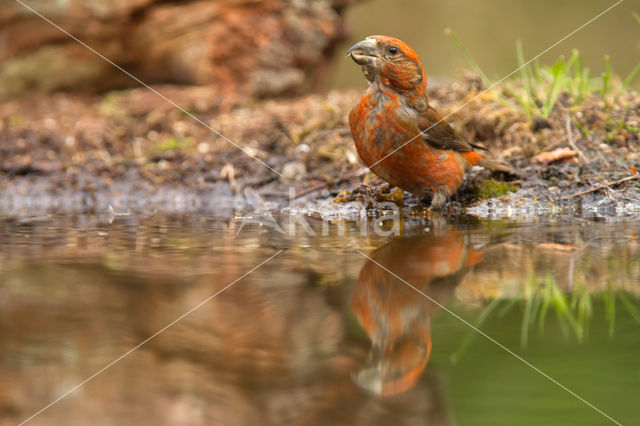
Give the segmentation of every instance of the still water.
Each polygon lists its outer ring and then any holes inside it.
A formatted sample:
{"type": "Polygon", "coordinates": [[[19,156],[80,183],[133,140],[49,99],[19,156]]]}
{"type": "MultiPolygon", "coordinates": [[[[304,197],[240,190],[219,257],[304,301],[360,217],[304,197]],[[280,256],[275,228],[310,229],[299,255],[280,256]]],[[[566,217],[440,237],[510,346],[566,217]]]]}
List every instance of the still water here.
{"type": "Polygon", "coordinates": [[[0,218],[0,424],[19,424],[93,375],[97,375],[28,421],[32,425],[137,424],[200,425],[585,425],[639,424],[640,354],[640,251],[637,241],[640,223],[587,221],[518,224],[470,219],[415,218],[401,226],[399,235],[382,235],[357,222],[333,222],[321,232],[321,222],[310,220],[315,236],[298,227],[295,236],[252,223],[239,230],[238,220],[201,216],[132,215],[90,216],[46,216],[25,220],[0,218]]]}

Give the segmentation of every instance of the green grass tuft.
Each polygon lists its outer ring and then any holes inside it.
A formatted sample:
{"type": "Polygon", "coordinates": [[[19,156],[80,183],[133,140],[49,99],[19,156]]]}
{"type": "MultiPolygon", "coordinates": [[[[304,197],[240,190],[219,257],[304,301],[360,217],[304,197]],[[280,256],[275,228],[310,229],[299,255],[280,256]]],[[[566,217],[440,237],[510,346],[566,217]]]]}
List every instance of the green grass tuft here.
{"type": "MultiPolygon", "coordinates": [[[[529,63],[525,59],[522,41],[518,40],[516,44],[516,55],[519,67],[519,79],[506,82],[499,94],[498,98],[501,103],[507,103],[517,109],[521,109],[530,120],[538,117],[547,119],[554,109],[561,94],[567,94],[572,106],[580,106],[587,97],[598,97],[604,104],[605,108],[609,107],[618,96],[630,88],[640,73],[640,63],[623,79],[615,74],[608,54],[604,58],[605,70],[599,78],[591,78],[589,69],[585,67],[583,55],[579,51],[574,49],[569,59],[562,56],[551,65],[541,65],[537,59],[529,63]]],[[[449,36],[460,50],[472,69],[482,80],[487,87],[491,86],[492,82],[482,70],[457,35],[452,30],[448,29],[444,32],[449,36]]],[[[633,16],[640,24],[640,15],[634,12],[633,16]]]]}

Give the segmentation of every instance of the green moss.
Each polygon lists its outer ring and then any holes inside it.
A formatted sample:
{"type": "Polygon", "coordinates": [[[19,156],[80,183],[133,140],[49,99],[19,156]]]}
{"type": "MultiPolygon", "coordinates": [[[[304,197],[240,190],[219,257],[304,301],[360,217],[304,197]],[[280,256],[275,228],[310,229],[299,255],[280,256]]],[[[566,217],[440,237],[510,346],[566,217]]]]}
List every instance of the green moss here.
{"type": "Polygon", "coordinates": [[[194,140],[191,138],[187,138],[171,137],[164,140],[155,145],[152,152],[159,153],[175,150],[186,150],[194,146],[194,140]]]}
{"type": "Polygon", "coordinates": [[[9,127],[18,127],[22,125],[23,121],[19,116],[17,116],[13,115],[9,117],[8,123],[9,127]]]}
{"type": "Polygon", "coordinates": [[[103,98],[101,102],[99,107],[100,111],[103,115],[112,116],[116,115],[118,110],[118,104],[119,96],[114,93],[107,93],[103,98]]]}
{"type": "Polygon", "coordinates": [[[120,101],[130,94],[131,90],[126,89],[124,90],[110,91],[103,96],[99,106],[100,113],[103,115],[116,118],[126,118],[131,115],[130,111],[125,107],[123,102],[120,101]]]}
{"type": "Polygon", "coordinates": [[[520,188],[516,185],[510,184],[506,182],[499,181],[488,179],[480,182],[477,187],[477,196],[482,199],[486,199],[491,198],[500,197],[512,192],[515,192],[520,188]]]}

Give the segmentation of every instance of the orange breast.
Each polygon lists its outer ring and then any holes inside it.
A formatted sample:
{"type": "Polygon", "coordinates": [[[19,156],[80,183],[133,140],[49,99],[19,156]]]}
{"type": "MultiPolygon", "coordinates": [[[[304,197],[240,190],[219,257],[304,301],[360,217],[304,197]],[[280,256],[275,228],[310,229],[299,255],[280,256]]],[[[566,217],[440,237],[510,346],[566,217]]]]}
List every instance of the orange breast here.
{"type": "Polygon", "coordinates": [[[367,93],[350,113],[349,121],[358,154],[366,166],[382,179],[393,185],[412,193],[422,199],[429,191],[439,191],[449,195],[453,194],[462,183],[467,166],[473,159],[463,159],[459,152],[437,149],[423,142],[419,136],[420,132],[415,118],[407,107],[402,105],[398,97],[367,93]],[[413,138],[412,142],[406,143],[413,138]]]}

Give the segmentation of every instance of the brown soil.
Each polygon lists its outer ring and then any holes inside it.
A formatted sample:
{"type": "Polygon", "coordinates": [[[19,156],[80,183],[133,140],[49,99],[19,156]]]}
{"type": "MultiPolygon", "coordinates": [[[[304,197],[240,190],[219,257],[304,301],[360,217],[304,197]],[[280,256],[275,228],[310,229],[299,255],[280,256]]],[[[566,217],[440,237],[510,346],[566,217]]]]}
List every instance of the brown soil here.
{"type": "MultiPolygon", "coordinates": [[[[243,199],[242,189],[251,186],[266,199],[286,200],[290,187],[309,200],[340,195],[343,201],[358,198],[350,191],[364,183],[380,183],[362,171],[346,122],[347,113],[360,96],[356,90],[247,104],[222,113],[214,90],[204,87],[165,86],[156,88],[185,109],[180,111],[145,88],[99,95],[55,94],[10,101],[0,105],[0,213],[78,212],[129,209],[196,210],[238,206],[243,199]],[[246,151],[244,152],[199,122],[196,118],[225,136],[246,151]],[[277,171],[279,175],[249,156],[252,155],[277,171]]],[[[578,108],[570,106],[569,98],[561,98],[548,120],[528,120],[523,112],[500,101],[494,92],[487,92],[449,118],[465,137],[487,145],[493,158],[509,162],[518,173],[509,177],[475,170],[448,208],[474,206],[475,212],[509,208],[558,209],[623,208],[625,213],[640,208],[640,182],[635,171],[640,168],[640,147],[637,130],[640,125],[640,96],[636,93],[621,94],[608,106],[591,97],[578,108]],[[498,196],[487,201],[482,197],[498,196]],[[568,138],[568,121],[572,140],[568,138]]],[[[478,80],[470,78],[431,90],[431,102],[446,115],[483,90],[478,80]]],[[[418,205],[407,193],[403,201],[408,205],[418,205]]],[[[381,198],[373,190],[368,199],[373,202],[381,198]]],[[[378,191],[386,201],[391,188],[378,191]]]]}

